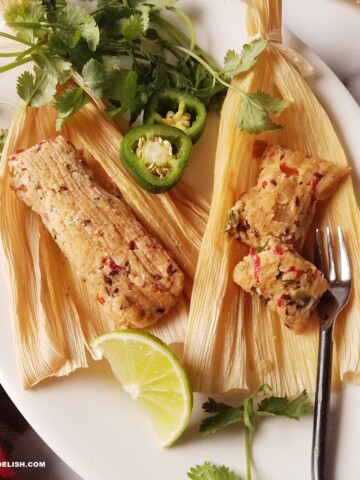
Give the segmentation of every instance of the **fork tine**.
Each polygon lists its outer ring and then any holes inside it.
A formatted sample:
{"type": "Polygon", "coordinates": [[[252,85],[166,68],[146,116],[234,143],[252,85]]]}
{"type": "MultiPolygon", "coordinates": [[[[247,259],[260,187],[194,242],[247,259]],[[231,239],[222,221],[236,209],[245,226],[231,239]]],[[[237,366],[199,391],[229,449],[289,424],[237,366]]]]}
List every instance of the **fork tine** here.
{"type": "Polygon", "coordinates": [[[338,237],[339,241],[340,259],[340,280],[343,281],[351,281],[351,273],[350,262],[349,257],[344,238],[342,230],[340,226],[338,226],[338,237]]]}
{"type": "Polygon", "coordinates": [[[328,264],[329,262],[328,270],[328,280],[331,282],[336,280],[336,268],[334,256],[333,244],[331,231],[329,227],[326,227],[326,233],[328,252],[328,264]]]}
{"type": "Polygon", "coordinates": [[[321,231],[318,227],[315,232],[315,244],[314,259],[314,263],[317,268],[322,272],[325,273],[324,250],[323,248],[322,235],[321,231]]]}

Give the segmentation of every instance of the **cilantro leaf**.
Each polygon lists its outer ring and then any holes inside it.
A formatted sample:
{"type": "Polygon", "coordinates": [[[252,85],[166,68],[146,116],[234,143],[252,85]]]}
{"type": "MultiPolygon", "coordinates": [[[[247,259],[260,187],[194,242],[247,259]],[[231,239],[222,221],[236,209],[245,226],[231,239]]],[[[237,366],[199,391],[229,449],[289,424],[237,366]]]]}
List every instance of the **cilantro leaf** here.
{"type": "Polygon", "coordinates": [[[20,98],[26,102],[27,103],[30,101],[31,97],[34,87],[35,79],[34,75],[30,72],[29,71],[25,71],[18,77],[17,82],[17,92],[20,98]]]}
{"type": "Polygon", "coordinates": [[[142,106],[140,97],[138,94],[138,78],[137,74],[133,69],[126,72],[122,71],[117,72],[111,83],[111,91],[108,97],[120,103],[120,107],[107,109],[107,113],[111,116],[116,116],[121,115],[128,111],[130,111],[132,119],[136,118],[142,106]]]}
{"type": "Polygon", "coordinates": [[[111,98],[119,101],[125,106],[135,98],[137,93],[137,74],[134,70],[130,70],[125,72],[121,70],[114,80],[112,87],[111,98]]]}
{"type": "Polygon", "coordinates": [[[169,80],[167,74],[166,69],[160,61],[153,70],[152,73],[152,86],[155,91],[158,90],[169,87],[169,80]]]}
{"type": "Polygon", "coordinates": [[[60,39],[54,31],[50,31],[48,35],[47,40],[48,45],[48,50],[47,50],[50,55],[55,55],[63,57],[67,57],[69,52],[67,47],[60,39]]]}
{"type": "Polygon", "coordinates": [[[177,1],[178,0],[147,0],[143,3],[145,3],[150,6],[157,10],[162,10],[170,8],[174,6],[177,1]]]}
{"type": "Polygon", "coordinates": [[[49,75],[47,71],[41,69],[38,65],[34,65],[34,74],[28,71],[23,72],[18,78],[17,83],[17,92],[20,98],[25,101],[26,107],[29,106],[39,107],[45,105],[51,101],[56,92],[57,80],[56,76],[49,75]]]}
{"type": "Polygon", "coordinates": [[[265,48],[267,44],[266,40],[259,38],[254,40],[250,43],[243,46],[242,51],[240,55],[233,50],[229,50],[225,56],[224,69],[224,74],[230,78],[235,76],[240,73],[245,72],[249,70],[253,67],[257,60],[259,56],[265,48]]]}
{"type": "Polygon", "coordinates": [[[121,69],[122,62],[120,58],[118,56],[116,57],[109,55],[102,55],[101,60],[106,72],[109,73],[116,71],[121,69]]]}
{"type": "Polygon", "coordinates": [[[85,40],[84,39],[80,39],[76,46],[70,50],[69,54],[70,56],[70,60],[73,64],[74,68],[81,71],[87,62],[93,58],[96,59],[96,57],[92,51],[89,48],[85,40]]]}
{"type": "Polygon", "coordinates": [[[257,91],[256,93],[247,93],[243,92],[243,97],[240,111],[236,119],[237,124],[240,128],[240,129],[249,133],[259,133],[266,130],[278,130],[284,127],[272,121],[268,112],[279,113],[290,105],[291,101],[271,96],[261,91],[257,91]]]}
{"type": "Polygon", "coordinates": [[[142,37],[140,43],[140,50],[144,55],[149,56],[149,54],[154,56],[163,56],[164,52],[164,48],[158,38],[149,38],[149,36],[145,37],[142,37]]]}
{"type": "Polygon", "coordinates": [[[180,90],[184,90],[191,89],[192,87],[192,83],[190,78],[188,77],[182,72],[175,69],[168,69],[167,73],[171,86],[180,90]]]}
{"type": "Polygon", "coordinates": [[[51,12],[55,10],[57,2],[57,0],[41,0],[43,5],[44,5],[49,12],[51,12]]]}
{"type": "Polygon", "coordinates": [[[95,51],[98,45],[100,36],[99,29],[93,17],[83,8],[78,5],[68,5],[63,9],[61,10],[58,16],[55,31],[60,40],[69,48],[74,48],[82,37],[86,41],[88,46],[91,51],[95,51]]]}
{"type": "Polygon", "coordinates": [[[46,11],[40,0],[30,1],[23,0],[19,2],[12,2],[4,13],[4,18],[8,25],[16,30],[16,36],[20,39],[28,42],[35,43],[35,40],[41,37],[46,33],[46,29],[41,26],[40,22],[46,22],[46,11]],[[29,26],[16,27],[16,22],[29,23],[29,26]],[[35,24],[39,25],[34,26],[35,24]]]}
{"type": "Polygon", "coordinates": [[[70,79],[71,74],[71,70],[72,66],[70,62],[59,56],[53,56],[45,54],[38,54],[33,56],[33,58],[36,63],[43,71],[47,71],[49,75],[57,79],[61,85],[70,79]]]}
{"type": "Polygon", "coordinates": [[[217,466],[209,462],[204,462],[204,464],[200,466],[192,467],[186,475],[192,480],[242,480],[239,476],[228,468],[224,466],[217,466]]]}
{"type": "Polygon", "coordinates": [[[232,424],[239,422],[243,422],[243,414],[244,410],[242,406],[238,406],[236,407],[231,407],[203,420],[200,425],[200,431],[203,435],[205,437],[209,436],[226,427],[232,424]]]}
{"type": "Polygon", "coordinates": [[[278,98],[279,97],[273,97],[259,90],[255,94],[251,93],[247,95],[258,101],[268,110],[274,113],[280,112],[284,110],[292,103],[290,100],[278,98]]]}
{"type": "Polygon", "coordinates": [[[124,20],[121,26],[121,32],[125,39],[129,41],[132,41],[145,32],[144,27],[143,16],[140,14],[134,14],[124,20]]]}
{"type": "Polygon", "coordinates": [[[61,95],[57,96],[54,106],[59,112],[58,117],[56,123],[56,129],[60,130],[65,121],[69,119],[73,115],[82,107],[88,103],[88,99],[85,94],[84,90],[80,87],[75,88],[70,88],[65,90],[61,95]]]}
{"type": "Polygon", "coordinates": [[[6,138],[8,134],[8,129],[0,129],[0,159],[2,154],[6,139],[6,138]]]}
{"type": "Polygon", "coordinates": [[[85,65],[82,70],[82,76],[85,84],[97,97],[102,97],[106,82],[106,71],[104,65],[97,61],[98,60],[90,59],[85,65]]]}
{"type": "Polygon", "coordinates": [[[299,420],[300,416],[308,414],[312,412],[312,405],[308,401],[308,396],[306,391],[303,391],[302,393],[291,401],[289,401],[287,397],[271,397],[263,399],[261,403],[258,406],[258,413],[267,413],[271,415],[284,416],[295,419],[299,420]]]}
{"type": "Polygon", "coordinates": [[[217,402],[216,400],[212,398],[208,398],[208,401],[203,403],[202,407],[206,413],[217,413],[232,409],[233,407],[221,402],[217,402]]]}
{"type": "Polygon", "coordinates": [[[141,13],[142,18],[143,30],[146,32],[148,30],[150,21],[150,11],[151,9],[149,5],[140,4],[139,6],[139,10],[141,13]]]}
{"type": "Polygon", "coordinates": [[[227,76],[231,78],[237,74],[235,73],[241,65],[242,60],[240,55],[233,50],[228,50],[225,57],[224,62],[224,72],[227,76]]]}

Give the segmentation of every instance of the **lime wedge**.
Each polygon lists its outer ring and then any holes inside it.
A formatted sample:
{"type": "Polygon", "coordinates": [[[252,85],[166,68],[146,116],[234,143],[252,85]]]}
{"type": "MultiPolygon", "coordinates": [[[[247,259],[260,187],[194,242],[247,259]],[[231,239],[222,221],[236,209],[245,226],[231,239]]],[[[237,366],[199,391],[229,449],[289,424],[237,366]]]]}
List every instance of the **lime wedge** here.
{"type": "Polygon", "coordinates": [[[100,336],[91,342],[92,347],[101,353],[109,362],[115,376],[119,381],[126,392],[144,408],[152,423],[157,438],[161,447],[167,447],[174,443],[184,431],[188,424],[192,408],[193,401],[192,392],[185,372],[179,360],[167,345],[153,335],[143,332],[132,330],[125,330],[108,333],[100,336]]]}

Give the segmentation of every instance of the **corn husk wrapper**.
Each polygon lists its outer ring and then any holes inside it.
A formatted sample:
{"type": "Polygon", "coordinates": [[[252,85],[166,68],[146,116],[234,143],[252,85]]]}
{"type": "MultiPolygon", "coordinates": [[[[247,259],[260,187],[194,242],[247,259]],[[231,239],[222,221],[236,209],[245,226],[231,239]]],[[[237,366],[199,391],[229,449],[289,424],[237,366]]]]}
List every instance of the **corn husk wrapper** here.
{"type": "Polygon", "coordinates": [[[19,3],[19,1],[7,0],[0,0],[0,11],[4,11],[13,4],[19,3]]]}
{"type": "MultiPolygon", "coordinates": [[[[285,126],[282,130],[253,135],[241,132],[235,124],[235,118],[241,107],[241,96],[229,89],[222,111],[215,162],[214,189],[210,212],[197,266],[190,309],[188,330],[184,348],[184,360],[195,390],[217,393],[235,389],[256,388],[265,381],[272,387],[275,395],[295,395],[305,389],[311,393],[315,386],[318,342],[318,326],[316,314],[311,320],[305,334],[297,335],[286,329],[258,298],[245,293],[232,282],[232,270],[242,254],[238,243],[226,237],[224,233],[228,211],[240,195],[255,184],[258,174],[258,161],[252,157],[254,142],[263,140],[270,144],[278,143],[288,148],[300,150],[310,155],[316,155],[340,165],[347,163],[344,151],[326,113],[310,89],[298,69],[309,72],[310,66],[295,52],[281,45],[281,1],[255,0],[248,3],[248,32],[251,39],[260,35],[268,39],[268,45],[251,71],[235,78],[232,83],[241,90],[249,92],[263,91],[275,96],[292,100],[292,105],[275,120],[285,126]]],[[[358,380],[360,371],[359,258],[360,218],[351,178],[347,178],[336,193],[318,213],[315,219],[315,225],[342,225],[351,256],[354,286],[349,304],[337,322],[335,332],[335,348],[333,370],[333,386],[338,387],[349,378],[358,380]]],[[[313,240],[313,232],[308,238],[313,240]]]]}
{"type": "MultiPolygon", "coordinates": [[[[89,344],[92,338],[115,329],[115,325],[102,312],[101,307],[96,300],[90,297],[83,283],[73,271],[37,215],[17,198],[10,188],[7,158],[13,152],[33,145],[42,139],[56,135],[55,127],[56,113],[51,104],[38,109],[29,108],[26,113],[17,113],[10,130],[2,159],[0,177],[0,206],[1,210],[0,227],[4,264],[11,287],[14,317],[14,326],[16,346],[21,379],[25,390],[47,377],[66,375],[77,368],[87,366],[86,350],[95,355],[89,344]]],[[[111,192],[116,193],[120,191],[142,222],[160,238],[176,259],[186,274],[186,293],[190,294],[199,249],[206,218],[206,203],[196,199],[190,187],[184,184],[174,191],[177,207],[169,194],[151,195],[143,191],[130,181],[121,166],[118,156],[119,145],[122,137],[113,122],[108,118],[91,102],[64,126],[61,133],[83,151],[84,156],[99,182],[111,192]]],[[[184,341],[188,310],[188,299],[184,296],[168,316],[149,330],[170,344],[184,341]]]]}

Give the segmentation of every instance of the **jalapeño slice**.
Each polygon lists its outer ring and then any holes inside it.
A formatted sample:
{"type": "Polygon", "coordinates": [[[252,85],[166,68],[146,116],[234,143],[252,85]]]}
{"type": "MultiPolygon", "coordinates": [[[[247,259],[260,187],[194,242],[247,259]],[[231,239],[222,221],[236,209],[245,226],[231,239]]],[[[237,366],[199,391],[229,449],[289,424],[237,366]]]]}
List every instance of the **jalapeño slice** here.
{"type": "Polygon", "coordinates": [[[206,109],[203,103],[191,94],[180,91],[176,89],[169,88],[153,93],[149,99],[144,110],[144,124],[160,124],[172,126],[180,129],[187,133],[194,144],[199,139],[204,129],[206,121],[206,109]]]}
{"type": "Polygon", "coordinates": [[[129,174],[140,187],[152,193],[159,193],[164,192],[172,188],[178,181],[182,175],[188,163],[192,148],[192,143],[189,136],[181,130],[172,126],[160,125],[143,125],[130,130],[124,137],[121,142],[120,151],[120,156],[122,163],[129,174]]]}

